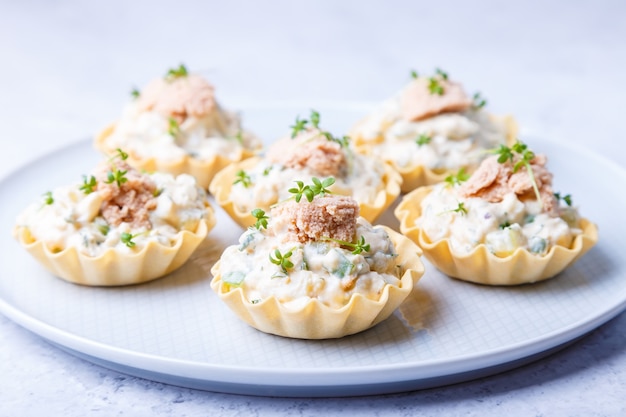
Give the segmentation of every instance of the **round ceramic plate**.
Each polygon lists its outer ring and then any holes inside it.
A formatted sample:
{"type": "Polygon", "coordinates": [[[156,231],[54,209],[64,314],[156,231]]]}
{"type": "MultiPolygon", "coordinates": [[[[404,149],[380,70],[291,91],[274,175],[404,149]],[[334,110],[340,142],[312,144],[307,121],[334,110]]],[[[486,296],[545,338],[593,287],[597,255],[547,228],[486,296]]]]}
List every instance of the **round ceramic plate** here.
{"type": "MultiPolygon", "coordinates": [[[[545,140],[523,138],[536,151],[549,155],[549,165],[555,174],[555,190],[571,194],[583,215],[599,224],[600,242],[588,254],[559,276],[539,284],[506,288],[481,286],[452,279],[437,272],[429,263],[412,296],[387,320],[365,332],[341,339],[318,341],[294,340],[261,333],[238,320],[210,289],[210,268],[226,245],[235,244],[242,230],[217,207],[218,224],[191,260],[175,273],[148,284],[118,288],[92,288],[69,284],[45,272],[10,236],[17,212],[51,188],[80,179],[100,158],[88,140],[76,143],[40,158],[0,181],[0,241],[3,253],[0,268],[0,311],[18,323],[60,347],[93,362],[129,374],[176,385],[222,392],[278,396],[336,396],[378,394],[432,387],[488,375],[534,360],[566,345],[620,313],[626,306],[626,259],[621,252],[626,245],[626,231],[622,213],[626,197],[616,191],[615,185],[626,183],[624,170],[584,149],[545,140]]],[[[244,110],[247,124],[269,140],[287,133],[296,115],[308,116],[307,107],[277,106],[244,110]]],[[[363,114],[362,107],[319,106],[323,127],[340,135],[363,114]]],[[[380,221],[398,229],[390,208],[380,221]]]]}

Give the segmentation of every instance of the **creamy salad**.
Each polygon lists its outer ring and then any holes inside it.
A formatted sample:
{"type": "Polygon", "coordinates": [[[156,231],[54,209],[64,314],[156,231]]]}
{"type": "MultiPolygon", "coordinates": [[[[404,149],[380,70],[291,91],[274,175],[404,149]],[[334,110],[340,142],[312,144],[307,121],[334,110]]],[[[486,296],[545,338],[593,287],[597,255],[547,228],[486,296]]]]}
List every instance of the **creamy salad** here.
{"type": "Polygon", "coordinates": [[[351,196],[360,203],[374,204],[379,192],[385,190],[385,167],[379,159],[355,153],[347,137],[337,138],[315,126],[311,126],[296,133],[293,138],[288,137],[278,141],[269,149],[265,157],[252,169],[239,171],[230,192],[230,198],[240,212],[248,212],[257,207],[268,208],[272,205],[289,197],[288,189],[292,187],[295,181],[305,182],[313,176],[324,178],[332,176],[336,181],[331,189],[333,193],[351,196]]]}
{"type": "Polygon", "coordinates": [[[250,133],[243,130],[239,116],[222,108],[214,99],[214,87],[200,76],[188,73],[186,68],[182,64],[179,68],[170,70],[166,76],[154,80],[141,91],[133,91],[134,99],[126,105],[122,114],[110,136],[105,139],[108,149],[122,148],[139,158],[155,158],[161,160],[175,160],[188,156],[202,160],[206,160],[218,155],[234,160],[240,160],[242,149],[255,150],[261,147],[261,141],[250,133]]]}
{"type": "Polygon", "coordinates": [[[210,215],[205,191],[197,186],[194,178],[186,174],[175,177],[168,174],[144,174],[132,168],[120,158],[114,158],[99,166],[93,174],[84,177],[83,182],[57,188],[48,192],[37,202],[30,205],[18,217],[16,226],[27,228],[32,238],[43,243],[53,252],[59,252],[71,246],[87,256],[98,256],[110,248],[129,253],[140,250],[149,242],[153,241],[170,247],[176,243],[180,232],[184,230],[195,232],[200,221],[210,215]]]}
{"type": "Polygon", "coordinates": [[[552,174],[545,168],[546,158],[541,155],[527,154],[528,166],[516,163],[522,159],[498,162],[498,156],[493,156],[485,160],[474,174],[465,182],[451,176],[448,182],[435,185],[432,190],[421,202],[421,215],[415,222],[432,242],[448,238],[452,250],[461,254],[468,253],[481,244],[486,245],[490,252],[501,257],[509,256],[520,247],[538,255],[544,255],[555,245],[570,247],[574,237],[583,232],[580,228],[580,217],[569,195],[563,197],[552,191],[552,174]]]}
{"type": "Polygon", "coordinates": [[[440,71],[433,77],[417,76],[398,93],[386,101],[376,110],[355,127],[351,134],[359,138],[360,145],[372,146],[372,152],[385,160],[392,161],[400,168],[424,166],[434,170],[448,170],[478,164],[484,157],[484,150],[506,142],[509,128],[504,120],[498,120],[483,109],[486,102],[476,95],[474,101],[466,95],[460,84],[450,81],[446,73],[440,71]]]}
{"type": "Polygon", "coordinates": [[[311,202],[302,200],[298,203],[291,201],[277,206],[272,212],[271,219],[257,212],[258,222],[241,236],[238,245],[227,247],[220,260],[220,273],[222,281],[232,288],[241,288],[250,303],[258,303],[269,297],[275,297],[283,304],[296,309],[302,307],[312,299],[316,299],[333,308],[339,308],[347,304],[353,294],[358,293],[370,299],[377,300],[386,285],[399,285],[402,272],[396,261],[397,254],[392,241],[383,229],[373,227],[363,218],[358,217],[358,205],[351,197],[333,196],[315,197],[311,202]]]}

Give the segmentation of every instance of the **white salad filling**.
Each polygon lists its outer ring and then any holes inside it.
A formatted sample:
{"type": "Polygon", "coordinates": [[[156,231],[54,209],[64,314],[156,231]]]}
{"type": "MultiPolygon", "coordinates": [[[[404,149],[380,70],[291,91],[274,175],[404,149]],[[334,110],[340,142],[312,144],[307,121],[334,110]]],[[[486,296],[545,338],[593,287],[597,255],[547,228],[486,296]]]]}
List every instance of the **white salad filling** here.
{"type": "MultiPolygon", "coordinates": [[[[307,167],[300,169],[287,167],[279,163],[271,163],[266,160],[261,160],[259,164],[252,169],[244,172],[248,180],[238,181],[233,184],[230,193],[230,199],[241,212],[248,212],[257,207],[269,207],[273,204],[287,199],[293,195],[287,191],[295,185],[295,181],[310,182],[311,177],[325,178],[307,167]]],[[[352,196],[358,203],[373,204],[379,192],[385,189],[386,185],[383,180],[385,172],[383,164],[377,160],[355,153],[350,149],[343,148],[348,164],[345,175],[334,176],[335,182],[329,189],[335,194],[352,196]]]]}
{"type": "Polygon", "coordinates": [[[385,160],[392,161],[399,167],[425,166],[431,169],[442,169],[449,170],[477,164],[485,157],[484,150],[506,142],[507,132],[506,126],[491,119],[488,112],[480,108],[471,108],[465,112],[455,113],[444,113],[415,122],[403,119],[401,109],[401,92],[384,103],[356,128],[355,132],[368,144],[373,145],[373,153],[385,160]]]}
{"type": "MultiPolygon", "coordinates": [[[[296,309],[301,308],[312,299],[317,299],[324,304],[333,308],[339,308],[347,304],[353,294],[359,293],[369,299],[378,300],[386,284],[399,286],[401,268],[396,262],[397,255],[392,241],[383,229],[372,227],[364,218],[359,218],[356,229],[357,235],[370,245],[369,250],[354,255],[352,250],[342,248],[332,241],[313,241],[301,244],[298,240],[287,238],[284,233],[274,233],[265,229],[250,228],[239,238],[239,245],[227,247],[220,260],[221,279],[232,288],[241,287],[248,302],[257,303],[273,295],[283,305],[296,309]],[[287,257],[292,266],[285,268],[271,262],[270,256],[276,257],[276,249],[283,256],[287,257]],[[353,285],[345,286],[349,280],[355,280],[353,285]]],[[[283,230],[287,226],[271,222],[269,229],[283,230]]]]}
{"type": "Polygon", "coordinates": [[[208,216],[205,191],[197,186],[194,178],[186,174],[181,174],[175,178],[168,174],[155,173],[147,174],[157,186],[156,208],[149,213],[150,228],[144,226],[133,229],[129,223],[123,222],[116,227],[107,223],[100,212],[103,201],[102,192],[97,190],[87,194],[80,190],[81,184],[60,187],[46,194],[39,202],[31,204],[18,216],[17,225],[28,229],[33,238],[44,243],[53,252],[58,252],[71,247],[88,256],[97,256],[111,248],[128,253],[139,250],[151,241],[170,246],[175,244],[181,230],[195,231],[200,221],[208,216]]]}
{"type": "Polygon", "coordinates": [[[541,205],[535,200],[523,202],[512,192],[505,194],[502,202],[492,203],[478,197],[462,198],[457,192],[459,186],[451,186],[442,183],[434,186],[432,191],[421,202],[422,215],[416,220],[416,224],[432,242],[448,238],[452,250],[458,253],[465,254],[470,252],[478,245],[485,244],[490,252],[501,257],[511,255],[517,248],[523,248],[534,254],[542,255],[548,252],[550,248],[556,245],[570,247],[574,237],[583,231],[579,228],[580,216],[574,207],[559,207],[558,214],[554,216],[542,211],[541,205]]]}
{"type": "Polygon", "coordinates": [[[153,111],[142,111],[136,101],[127,104],[120,119],[116,124],[114,131],[106,139],[109,149],[121,148],[139,157],[163,160],[175,160],[188,156],[202,160],[207,160],[219,155],[232,160],[239,160],[242,149],[257,149],[260,145],[259,139],[242,130],[240,119],[236,114],[227,112],[218,108],[213,112],[200,118],[189,116],[182,123],[178,124],[172,119],[153,111]]]}

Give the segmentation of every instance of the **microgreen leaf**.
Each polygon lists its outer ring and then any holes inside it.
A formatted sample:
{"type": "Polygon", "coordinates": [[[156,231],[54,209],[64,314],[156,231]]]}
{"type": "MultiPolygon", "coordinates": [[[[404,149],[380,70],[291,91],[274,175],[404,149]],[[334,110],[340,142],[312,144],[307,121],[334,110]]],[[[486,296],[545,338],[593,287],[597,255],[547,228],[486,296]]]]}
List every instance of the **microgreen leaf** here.
{"type": "Polygon", "coordinates": [[[168,120],[168,134],[175,138],[180,134],[180,126],[176,119],[175,119],[171,117],[168,120]]]}
{"type": "Polygon", "coordinates": [[[252,216],[256,218],[257,219],[254,225],[255,228],[259,230],[263,228],[267,229],[269,217],[266,215],[265,211],[259,208],[255,209],[251,211],[252,216]]]}
{"type": "Polygon", "coordinates": [[[252,184],[251,177],[243,170],[238,170],[236,173],[236,180],[232,183],[235,184],[241,183],[245,188],[247,188],[252,184]]]}
{"type": "Polygon", "coordinates": [[[140,92],[137,88],[133,88],[131,91],[131,96],[135,99],[139,98],[140,94],[140,92]]]}
{"type": "Polygon", "coordinates": [[[188,71],[185,65],[181,64],[180,64],[178,68],[172,68],[168,70],[165,77],[166,79],[171,80],[182,77],[186,77],[188,75],[188,71]]]}
{"type": "Polygon", "coordinates": [[[482,97],[480,92],[476,92],[473,96],[473,107],[476,109],[480,109],[484,107],[487,103],[486,99],[482,97]]]}
{"type": "Polygon", "coordinates": [[[124,183],[128,181],[128,179],[124,175],[128,172],[124,170],[124,171],[118,169],[114,172],[110,171],[107,172],[107,180],[104,182],[111,185],[114,181],[119,187],[124,183]]]}
{"type": "Polygon", "coordinates": [[[320,195],[324,196],[326,194],[331,194],[331,191],[326,188],[331,186],[335,183],[335,179],[333,177],[329,177],[321,181],[317,177],[312,177],[313,185],[310,187],[314,195],[320,195]]]}
{"type": "Polygon", "coordinates": [[[361,253],[370,251],[370,244],[366,242],[364,236],[361,236],[356,243],[349,242],[337,239],[329,238],[325,238],[325,239],[333,241],[337,243],[342,247],[346,247],[352,251],[352,254],[356,255],[361,253]]]}
{"type": "Polygon", "coordinates": [[[428,88],[431,95],[440,95],[440,96],[444,94],[444,89],[437,78],[433,77],[429,78],[429,83],[428,88]]]}
{"type": "Polygon", "coordinates": [[[50,205],[54,203],[54,199],[51,191],[49,191],[43,194],[44,198],[44,202],[46,205],[50,205]]]}
{"type": "Polygon", "coordinates": [[[432,137],[428,135],[424,134],[421,134],[417,137],[416,142],[419,147],[421,147],[422,146],[430,143],[432,139],[432,137]]]}
{"type": "Polygon", "coordinates": [[[469,175],[465,170],[464,168],[460,168],[456,174],[452,174],[446,177],[444,181],[450,186],[460,185],[462,183],[468,180],[470,176],[469,175]]]}
{"type": "Polygon", "coordinates": [[[438,68],[436,68],[435,73],[440,76],[443,80],[448,80],[448,76],[447,72],[444,71],[438,68]]]}
{"type": "Polygon", "coordinates": [[[305,130],[306,130],[306,125],[308,124],[308,120],[304,119],[301,120],[298,115],[294,124],[294,125],[290,126],[292,130],[291,137],[292,139],[296,137],[299,133],[305,130]]]}
{"type": "Polygon", "coordinates": [[[558,202],[563,201],[564,201],[566,205],[571,207],[573,203],[573,202],[572,198],[570,194],[564,195],[566,196],[561,196],[561,194],[557,192],[555,193],[554,194],[555,199],[556,198],[558,202]]]}
{"type": "Polygon", "coordinates": [[[468,212],[467,208],[465,207],[464,202],[458,202],[458,204],[457,208],[452,210],[454,212],[458,213],[462,215],[466,215],[468,212]]]}
{"type": "Polygon", "coordinates": [[[133,239],[138,235],[133,235],[129,233],[125,232],[121,234],[120,238],[121,242],[125,244],[127,247],[131,248],[135,246],[136,245],[133,241],[133,239]]]}
{"type": "Polygon", "coordinates": [[[295,266],[289,259],[292,255],[293,249],[288,251],[283,254],[277,248],[274,252],[274,257],[270,253],[269,258],[270,262],[281,267],[282,271],[286,274],[289,272],[287,271],[295,266]]]}
{"type": "Polygon", "coordinates": [[[511,225],[509,221],[505,221],[505,222],[499,225],[499,229],[504,229],[510,227],[511,225]]]}
{"type": "Polygon", "coordinates": [[[92,175],[88,178],[87,176],[83,175],[83,185],[78,188],[83,192],[83,193],[88,195],[89,194],[95,191],[95,187],[97,186],[97,182],[96,178],[92,175]]]}
{"type": "Polygon", "coordinates": [[[310,121],[313,127],[319,129],[320,117],[320,113],[314,110],[311,110],[310,121]]]}
{"type": "Polygon", "coordinates": [[[412,79],[417,79],[419,76],[418,72],[415,70],[411,70],[410,75],[412,79]]]}

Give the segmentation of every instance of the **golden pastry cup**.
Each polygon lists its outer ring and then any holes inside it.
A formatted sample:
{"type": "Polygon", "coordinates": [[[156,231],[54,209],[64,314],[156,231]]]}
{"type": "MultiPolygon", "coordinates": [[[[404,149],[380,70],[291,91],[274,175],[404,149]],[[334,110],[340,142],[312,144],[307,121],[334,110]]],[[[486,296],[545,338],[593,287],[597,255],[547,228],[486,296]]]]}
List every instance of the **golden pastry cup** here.
{"type": "MultiPolygon", "coordinates": [[[[236,177],[236,173],[240,170],[248,171],[252,169],[261,161],[261,157],[252,157],[236,163],[231,164],[217,173],[209,186],[209,192],[214,196],[215,200],[229,215],[234,221],[244,228],[251,226],[256,222],[256,218],[251,215],[250,211],[243,212],[233,202],[230,197],[231,190],[236,177]]],[[[382,178],[385,188],[378,191],[373,203],[359,202],[360,216],[372,223],[394,202],[399,195],[402,181],[400,174],[388,164],[381,162],[384,166],[384,173],[382,178]]],[[[254,207],[269,211],[270,207],[254,207]]]]}
{"type": "Polygon", "coordinates": [[[254,304],[247,300],[241,288],[231,288],[221,280],[220,261],[215,264],[210,272],[214,275],[210,285],[224,303],[241,319],[251,326],[263,332],[286,337],[302,339],[321,339],[338,338],[363,331],[372,327],[389,317],[411,292],[416,282],[420,279],[424,272],[423,264],[420,259],[422,252],[412,241],[384,226],[375,226],[385,229],[392,240],[399,255],[397,260],[404,270],[399,287],[387,283],[378,300],[370,300],[360,294],[353,294],[347,304],[340,308],[332,308],[313,298],[301,308],[293,309],[286,306],[273,296],[254,304]]]}
{"type": "Polygon", "coordinates": [[[597,225],[585,219],[581,219],[580,228],[584,231],[575,237],[570,247],[556,245],[551,247],[545,255],[536,255],[523,248],[518,248],[509,256],[499,257],[488,251],[486,244],[481,244],[468,254],[458,254],[452,250],[448,239],[433,241],[415,224],[415,220],[421,216],[421,202],[432,190],[432,186],[426,186],[413,191],[405,196],[397,207],[394,213],[400,222],[400,231],[418,245],[423,251],[425,257],[438,269],[446,275],[463,280],[486,285],[514,285],[538,282],[553,277],[575,262],[597,243],[598,237],[597,225]]]}
{"type": "Polygon", "coordinates": [[[52,274],[72,283],[90,286],[122,286],[142,283],[162,277],[172,272],[184,264],[206,237],[215,224],[215,217],[211,208],[207,207],[209,214],[206,219],[201,219],[194,232],[186,230],[179,232],[174,245],[168,246],[151,240],[143,247],[131,253],[124,253],[111,248],[97,256],[90,256],[80,252],[74,247],[69,247],[55,253],[43,242],[33,237],[27,227],[17,226],[13,229],[14,236],[23,247],[52,274]]]}
{"type": "MultiPolygon", "coordinates": [[[[214,175],[223,168],[234,162],[246,159],[256,154],[256,151],[242,148],[234,159],[230,159],[220,155],[215,155],[208,159],[198,159],[186,154],[181,158],[173,160],[164,160],[151,157],[146,158],[136,155],[132,150],[122,149],[130,155],[126,161],[132,166],[140,171],[151,172],[160,172],[167,173],[177,176],[184,173],[192,175],[196,179],[197,185],[204,189],[207,189],[214,175]]],[[[106,155],[110,155],[116,152],[116,149],[106,142],[115,129],[115,124],[111,124],[100,132],[96,137],[94,143],[95,148],[106,155]]]]}
{"type": "MultiPolygon", "coordinates": [[[[406,166],[402,167],[397,165],[394,160],[386,160],[395,170],[399,172],[402,178],[401,189],[401,193],[407,193],[419,187],[427,185],[432,185],[444,181],[446,177],[452,174],[456,174],[461,167],[453,170],[445,169],[433,169],[420,165],[406,166]]],[[[354,127],[350,136],[353,140],[358,153],[371,154],[375,151],[372,145],[384,142],[384,138],[380,136],[374,140],[367,140],[358,132],[358,126],[364,122],[362,120],[354,127]]],[[[489,118],[495,123],[504,125],[507,131],[506,138],[506,145],[512,145],[517,140],[518,126],[514,118],[510,115],[500,116],[489,114],[489,118]]],[[[464,167],[469,174],[478,167],[466,166],[464,167]]]]}

